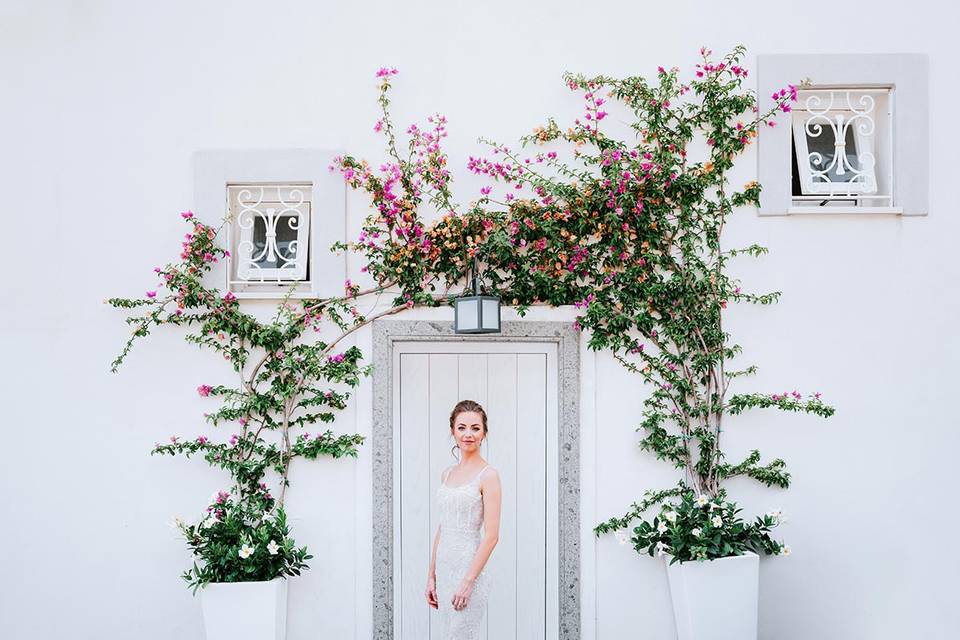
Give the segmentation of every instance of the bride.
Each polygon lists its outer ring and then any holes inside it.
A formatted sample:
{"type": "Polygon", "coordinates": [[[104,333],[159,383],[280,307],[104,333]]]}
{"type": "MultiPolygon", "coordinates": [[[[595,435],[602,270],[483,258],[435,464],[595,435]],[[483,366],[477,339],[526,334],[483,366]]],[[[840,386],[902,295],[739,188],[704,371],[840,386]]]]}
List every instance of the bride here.
{"type": "Polygon", "coordinates": [[[446,640],[479,640],[483,615],[492,586],[491,577],[483,570],[498,540],[501,505],[501,486],[498,472],[484,461],[480,454],[480,444],[487,434],[487,416],[479,403],[464,399],[454,407],[450,417],[450,430],[460,451],[460,463],[443,470],[437,494],[440,521],[434,539],[425,595],[429,605],[440,611],[441,639],[446,640]]]}

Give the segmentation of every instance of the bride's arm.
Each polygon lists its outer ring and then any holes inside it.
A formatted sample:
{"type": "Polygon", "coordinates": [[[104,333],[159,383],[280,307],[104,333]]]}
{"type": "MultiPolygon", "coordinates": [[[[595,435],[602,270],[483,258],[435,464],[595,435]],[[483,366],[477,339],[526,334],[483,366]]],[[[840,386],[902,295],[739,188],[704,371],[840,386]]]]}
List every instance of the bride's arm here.
{"type": "Polygon", "coordinates": [[[433,544],[431,555],[431,559],[429,568],[428,579],[435,579],[436,575],[435,568],[436,570],[436,553],[441,531],[441,526],[438,525],[433,544]]]}
{"type": "Polygon", "coordinates": [[[481,481],[481,490],[484,512],[483,537],[478,547],[473,560],[464,579],[472,584],[483,569],[499,539],[499,533],[501,506],[501,484],[498,472],[491,467],[489,472],[485,474],[481,481]]]}

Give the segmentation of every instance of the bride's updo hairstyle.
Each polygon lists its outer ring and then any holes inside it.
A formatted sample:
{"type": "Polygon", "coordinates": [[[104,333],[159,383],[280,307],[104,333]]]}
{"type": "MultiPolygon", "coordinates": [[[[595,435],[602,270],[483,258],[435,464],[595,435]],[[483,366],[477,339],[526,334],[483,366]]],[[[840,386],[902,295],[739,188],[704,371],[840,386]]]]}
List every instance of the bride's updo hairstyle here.
{"type": "MultiPolygon", "coordinates": [[[[481,415],[484,437],[486,437],[488,430],[487,416],[484,410],[480,404],[472,400],[462,400],[455,405],[450,415],[450,431],[452,436],[457,416],[463,412],[475,412],[481,415]]],[[[455,443],[450,452],[459,460],[456,452],[458,448],[455,443]]]]}

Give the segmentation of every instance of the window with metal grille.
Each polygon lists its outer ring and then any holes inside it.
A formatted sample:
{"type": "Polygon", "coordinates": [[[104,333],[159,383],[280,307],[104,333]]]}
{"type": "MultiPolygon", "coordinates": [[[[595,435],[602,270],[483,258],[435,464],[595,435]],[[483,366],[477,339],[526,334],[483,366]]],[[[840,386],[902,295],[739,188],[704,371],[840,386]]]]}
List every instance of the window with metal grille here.
{"type": "Polygon", "coordinates": [[[809,207],[826,208],[831,212],[852,211],[867,206],[874,212],[892,207],[894,195],[892,88],[808,88],[799,90],[792,111],[792,188],[791,209],[809,213],[809,207]]]}
{"type": "Polygon", "coordinates": [[[228,264],[231,289],[244,287],[251,284],[270,285],[287,288],[293,283],[309,285],[311,196],[311,184],[229,184],[227,188],[229,220],[229,240],[231,253],[228,264]]]}
{"type": "Polygon", "coordinates": [[[764,216],[811,214],[838,216],[845,214],[927,215],[929,210],[929,62],[927,54],[759,54],[757,62],[758,113],[774,111],[780,91],[789,84],[797,88],[797,100],[789,102],[788,114],[780,113],[760,127],[756,148],[758,181],[762,186],[758,214],[764,216]]]}

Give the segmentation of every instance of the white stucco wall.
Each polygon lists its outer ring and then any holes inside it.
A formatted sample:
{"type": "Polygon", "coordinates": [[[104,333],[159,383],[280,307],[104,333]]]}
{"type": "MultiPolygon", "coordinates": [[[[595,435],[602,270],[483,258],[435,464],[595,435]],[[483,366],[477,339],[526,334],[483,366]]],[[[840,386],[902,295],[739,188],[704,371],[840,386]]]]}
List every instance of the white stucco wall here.
{"type": "MultiPolygon", "coordinates": [[[[139,345],[117,376],[107,370],[128,333],[120,313],[100,303],[110,295],[138,295],[155,284],[152,268],[174,257],[184,230],[177,213],[192,206],[192,153],[209,148],[341,148],[378,161],[374,70],[385,63],[400,68],[394,97],[397,120],[405,124],[439,109],[449,117],[451,166],[461,168],[482,134],[511,143],[548,115],[573,115],[580,106],[559,80],[564,70],[618,74],[653,73],[657,65],[693,67],[701,44],[720,53],[743,41],[749,69],[757,53],[916,52],[930,55],[930,215],[926,217],[758,217],[751,211],[738,212],[727,229],[729,246],[757,241],[772,249],[766,258],[737,264],[749,288],[785,292],[778,306],[731,309],[728,326],[760,369],[750,389],[820,391],[839,409],[832,419],[763,411],[731,420],[725,435],[731,456],[754,447],[788,460],[795,485],[786,493],[737,482],[730,488],[749,514],[780,505],[792,518],[782,529],[795,554],[762,562],[761,635],[765,640],[950,638],[960,624],[956,582],[960,566],[949,535],[958,529],[953,455],[960,443],[956,410],[960,266],[952,256],[959,227],[954,195],[956,84],[954,34],[958,9],[926,0],[814,8],[808,3],[623,3],[605,10],[572,2],[396,3],[250,3],[12,2],[0,3],[0,114],[5,243],[0,332],[5,357],[0,476],[0,637],[7,639],[202,638],[199,605],[178,578],[188,554],[165,523],[176,514],[193,517],[224,478],[198,461],[148,457],[153,441],[204,431],[201,414],[212,406],[194,392],[199,383],[229,382],[229,369],[167,330],[139,345]]],[[[663,568],[606,537],[593,544],[589,527],[624,510],[646,488],[673,484],[671,471],[635,448],[641,399],[636,381],[609,357],[583,351],[584,640],[672,637],[672,619],[663,568]]],[[[290,502],[297,538],[316,554],[311,570],[291,587],[290,639],[370,638],[370,460],[364,448],[359,459],[299,465],[290,502]]],[[[340,432],[370,433],[371,387],[366,383],[336,426],[340,432]]],[[[350,235],[355,237],[367,203],[352,193],[350,235]]],[[[459,171],[461,200],[473,199],[480,184],[459,171]]],[[[754,175],[755,156],[748,153],[739,167],[745,182],[754,175]]],[[[534,319],[573,318],[567,309],[538,311],[534,319]]],[[[370,353],[370,333],[360,331],[355,342],[370,353]]]]}

